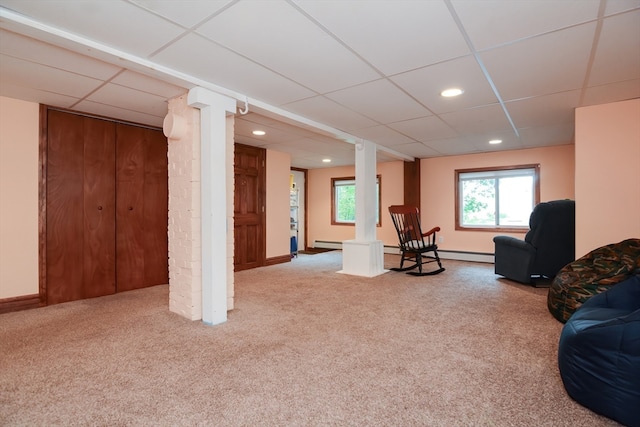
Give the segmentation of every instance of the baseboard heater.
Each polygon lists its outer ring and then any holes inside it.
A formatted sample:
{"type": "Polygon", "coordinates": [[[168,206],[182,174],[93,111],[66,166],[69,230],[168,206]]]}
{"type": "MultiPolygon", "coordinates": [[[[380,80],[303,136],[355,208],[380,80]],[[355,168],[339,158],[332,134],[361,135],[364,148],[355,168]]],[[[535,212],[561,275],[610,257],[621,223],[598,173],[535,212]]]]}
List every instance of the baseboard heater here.
{"type": "MultiPolygon", "coordinates": [[[[464,251],[446,250],[438,249],[439,256],[443,259],[447,259],[467,261],[478,262],[494,263],[494,253],[488,253],[464,251]]],[[[316,248],[331,249],[342,249],[342,242],[336,241],[315,240],[312,247],[316,248]]],[[[384,253],[395,254],[399,254],[399,247],[384,245],[384,253]]]]}

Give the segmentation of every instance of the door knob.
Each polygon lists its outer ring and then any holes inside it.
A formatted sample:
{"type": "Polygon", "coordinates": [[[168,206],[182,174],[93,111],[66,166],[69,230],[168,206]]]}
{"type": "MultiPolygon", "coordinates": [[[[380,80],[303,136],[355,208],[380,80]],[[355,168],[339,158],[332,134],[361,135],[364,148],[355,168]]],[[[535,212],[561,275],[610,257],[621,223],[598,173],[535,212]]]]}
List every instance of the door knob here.
{"type": "Polygon", "coordinates": [[[98,206],[98,210],[102,210],[103,209],[102,206],[98,206]]]}

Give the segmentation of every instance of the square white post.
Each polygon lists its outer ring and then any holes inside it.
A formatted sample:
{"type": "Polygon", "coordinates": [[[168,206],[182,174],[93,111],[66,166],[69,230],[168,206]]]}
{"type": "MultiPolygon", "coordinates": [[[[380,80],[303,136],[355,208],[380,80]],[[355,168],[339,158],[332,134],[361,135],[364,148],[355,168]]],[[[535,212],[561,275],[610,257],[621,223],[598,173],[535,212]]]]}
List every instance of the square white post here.
{"type": "Polygon", "coordinates": [[[339,272],[347,274],[369,277],[373,277],[385,272],[384,267],[384,251],[383,242],[376,239],[376,202],[377,198],[376,183],[376,145],[368,141],[362,141],[356,144],[355,156],[356,184],[356,207],[355,240],[343,241],[343,269],[339,272]]]}
{"type": "Polygon", "coordinates": [[[202,323],[213,325],[227,321],[227,290],[228,276],[234,272],[227,269],[227,237],[228,229],[234,226],[227,224],[226,202],[220,202],[226,200],[227,187],[226,170],[233,165],[226,165],[227,156],[226,127],[226,114],[235,112],[236,104],[234,100],[200,87],[190,89],[188,96],[188,105],[201,109],[201,192],[202,274],[202,323]]]}

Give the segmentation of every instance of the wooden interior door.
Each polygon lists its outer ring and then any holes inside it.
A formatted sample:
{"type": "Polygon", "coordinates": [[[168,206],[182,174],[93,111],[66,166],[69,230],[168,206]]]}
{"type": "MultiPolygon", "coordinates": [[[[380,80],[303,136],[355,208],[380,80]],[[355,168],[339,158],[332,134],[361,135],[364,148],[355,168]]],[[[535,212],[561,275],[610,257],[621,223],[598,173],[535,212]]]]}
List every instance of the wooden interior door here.
{"type": "Polygon", "coordinates": [[[168,240],[167,236],[168,214],[168,190],[167,141],[161,131],[118,123],[116,130],[116,253],[116,278],[117,292],[168,283],[168,240]]]}
{"type": "Polygon", "coordinates": [[[114,169],[115,164],[114,123],[100,120],[50,109],[47,112],[47,175],[46,198],[46,294],[47,305],[115,293],[115,214],[114,169]]]}
{"type": "Polygon", "coordinates": [[[266,250],[265,235],[265,163],[266,153],[264,149],[239,144],[235,144],[234,165],[234,270],[240,271],[265,265],[266,250]]]}

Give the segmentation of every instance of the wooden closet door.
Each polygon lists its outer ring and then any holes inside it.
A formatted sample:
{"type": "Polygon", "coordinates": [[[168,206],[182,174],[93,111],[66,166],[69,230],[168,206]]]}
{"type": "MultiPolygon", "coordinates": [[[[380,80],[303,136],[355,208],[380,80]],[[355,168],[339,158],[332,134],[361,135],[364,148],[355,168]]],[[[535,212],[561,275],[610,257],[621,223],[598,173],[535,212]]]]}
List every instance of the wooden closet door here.
{"type": "Polygon", "coordinates": [[[168,283],[168,240],[167,235],[168,211],[167,140],[160,131],[118,123],[116,133],[116,267],[117,291],[122,291],[168,283]]]}
{"type": "Polygon", "coordinates": [[[112,294],[116,292],[115,223],[115,123],[106,121],[88,118],[84,118],[84,261],[83,266],[84,298],[88,298],[112,294]]]}
{"type": "Polygon", "coordinates": [[[84,240],[83,229],[83,150],[83,121],[82,117],[49,110],[48,119],[47,184],[47,205],[46,209],[47,239],[46,255],[47,259],[47,304],[53,304],[82,298],[83,280],[83,244],[84,240]]]}
{"type": "Polygon", "coordinates": [[[145,147],[144,207],[145,225],[144,243],[145,251],[145,277],[149,285],[168,284],[168,159],[167,155],[168,145],[167,139],[162,132],[157,130],[145,129],[145,139],[147,143],[145,147]]]}
{"type": "Polygon", "coordinates": [[[54,110],[48,110],[47,149],[46,255],[47,275],[46,281],[47,305],[115,293],[115,259],[114,230],[115,206],[114,202],[115,130],[113,123],[54,110]]]}

